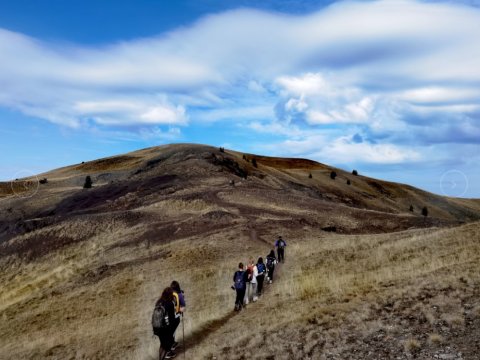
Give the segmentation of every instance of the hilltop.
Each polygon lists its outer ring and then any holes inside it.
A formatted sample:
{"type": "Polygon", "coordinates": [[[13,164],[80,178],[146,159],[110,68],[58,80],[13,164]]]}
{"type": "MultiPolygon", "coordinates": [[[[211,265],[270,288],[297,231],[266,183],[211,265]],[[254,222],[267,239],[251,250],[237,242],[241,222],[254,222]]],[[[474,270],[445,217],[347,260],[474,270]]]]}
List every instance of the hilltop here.
{"type": "Polygon", "coordinates": [[[178,144],[150,148],[126,154],[73,165],[38,175],[38,179],[47,178],[48,184],[39,185],[35,195],[22,197],[21,186],[12,187],[10,183],[0,183],[3,213],[0,219],[0,242],[11,234],[21,233],[36,228],[36,224],[62,221],[71,216],[128,212],[147,207],[162,200],[173,201],[185,201],[196,200],[218,207],[228,207],[232,204],[237,215],[248,216],[261,212],[279,215],[279,208],[287,204],[292,206],[291,214],[283,214],[293,223],[305,222],[313,226],[334,228],[340,233],[367,233],[399,230],[415,227],[452,225],[480,219],[480,200],[474,200],[443,197],[406,185],[378,180],[338,169],[311,160],[268,157],[241,153],[200,145],[178,144]],[[82,189],[86,174],[93,178],[94,188],[89,190],[82,189]],[[420,211],[425,205],[429,211],[429,215],[425,220],[420,211]],[[334,181],[329,177],[333,170],[337,175],[334,181]],[[254,158],[258,167],[252,164],[254,158]],[[413,212],[408,211],[413,205],[413,212]],[[228,185],[233,181],[235,186],[228,185]]]}
{"type": "Polygon", "coordinates": [[[61,168],[37,176],[47,182],[38,185],[33,178],[0,184],[0,278],[3,288],[0,298],[0,358],[121,358],[152,359],[157,341],[151,338],[149,320],[152,305],[162,288],[176,277],[187,291],[188,310],[185,327],[191,358],[307,358],[363,359],[369,351],[380,356],[429,356],[444,344],[467,353],[474,350],[464,339],[478,335],[478,252],[480,200],[443,197],[406,185],[378,180],[338,169],[311,160],[268,157],[201,145],[179,144],[156,147],[61,168]],[[253,256],[265,256],[277,234],[283,234],[290,245],[285,266],[278,271],[278,282],[267,289],[266,298],[233,318],[233,295],[230,289],[231,276],[238,262],[253,256]],[[241,334],[252,320],[259,325],[258,335],[250,339],[241,334]],[[264,339],[287,336],[289,341],[277,348],[264,339]],[[390,337],[391,345],[381,348],[377,336],[390,337]],[[440,336],[443,341],[430,345],[428,333],[440,336]],[[93,189],[82,189],[87,174],[93,181],[93,189]],[[418,311],[423,311],[427,322],[416,321],[418,311]],[[263,347],[257,356],[251,351],[253,345],[263,347]],[[424,205],[430,210],[427,218],[420,214],[424,205]],[[445,311],[430,314],[429,305],[445,311]],[[372,327],[373,331],[361,332],[362,326],[372,327]],[[347,327],[353,313],[357,318],[347,327]],[[334,181],[330,176],[333,170],[337,175],[334,181]]]}

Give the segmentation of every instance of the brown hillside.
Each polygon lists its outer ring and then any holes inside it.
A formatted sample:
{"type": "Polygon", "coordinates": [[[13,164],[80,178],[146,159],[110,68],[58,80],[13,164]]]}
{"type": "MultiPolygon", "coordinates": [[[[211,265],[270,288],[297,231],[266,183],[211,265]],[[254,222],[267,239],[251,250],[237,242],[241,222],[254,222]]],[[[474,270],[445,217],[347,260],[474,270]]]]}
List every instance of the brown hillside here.
{"type": "Polygon", "coordinates": [[[158,340],[152,339],[149,321],[152,306],[160,291],[175,277],[186,290],[188,311],[185,320],[187,358],[196,359],[293,359],[349,359],[414,357],[430,360],[435,354],[470,360],[478,352],[474,340],[479,333],[478,275],[480,201],[445,198],[405,185],[356,176],[336,168],[337,180],[329,179],[332,168],[309,160],[265,157],[240,153],[201,145],[179,144],[141,150],[124,155],[70,166],[37,175],[49,181],[23,193],[13,191],[10,183],[0,185],[0,318],[0,359],[153,359],[158,340]],[[266,290],[265,298],[234,317],[231,277],[238,262],[267,254],[276,235],[283,234],[289,244],[286,263],[278,267],[278,280],[266,290]],[[245,337],[250,320],[259,328],[255,336],[245,337]],[[82,189],[87,174],[93,178],[93,189],[82,189]],[[430,210],[426,219],[419,212],[424,205],[430,210]],[[280,347],[271,346],[281,338],[285,340],[280,347]],[[251,158],[256,157],[257,167],[252,166],[251,158]],[[414,214],[408,210],[411,203],[415,208],[414,214]]]}

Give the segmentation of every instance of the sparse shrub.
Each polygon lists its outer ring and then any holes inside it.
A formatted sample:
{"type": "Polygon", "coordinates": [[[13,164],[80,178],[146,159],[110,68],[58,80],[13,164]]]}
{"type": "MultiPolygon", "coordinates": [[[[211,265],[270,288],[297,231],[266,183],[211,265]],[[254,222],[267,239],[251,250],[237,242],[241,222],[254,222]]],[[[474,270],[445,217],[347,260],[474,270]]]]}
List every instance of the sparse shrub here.
{"type": "Polygon", "coordinates": [[[351,175],[358,176],[358,171],[357,170],[353,170],[352,173],[353,174],[351,175]]]}
{"type": "Polygon", "coordinates": [[[247,161],[248,163],[248,160],[245,154],[243,156],[243,160],[247,161]]]}
{"type": "Polygon", "coordinates": [[[465,322],[464,317],[460,314],[442,314],[441,319],[447,323],[451,328],[456,328],[456,329],[464,327],[465,322]]]}
{"type": "Polygon", "coordinates": [[[252,165],[257,168],[258,166],[255,158],[253,158],[252,161],[252,165]]]}
{"type": "Polygon", "coordinates": [[[413,205],[410,205],[409,211],[412,212],[414,211],[414,209],[413,205]]]}
{"type": "Polygon", "coordinates": [[[38,183],[43,184],[47,184],[48,182],[47,178],[45,178],[38,181],[40,182],[38,183]]]}
{"type": "Polygon", "coordinates": [[[434,333],[433,333],[429,335],[429,337],[428,341],[430,345],[438,345],[442,343],[443,341],[443,337],[441,335],[434,333]]]}
{"type": "Polygon", "coordinates": [[[420,342],[415,339],[411,338],[405,341],[404,346],[406,351],[412,353],[416,352],[420,349],[421,345],[420,342]]]}
{"type": "Polygon", "coordinates": [[[351,185],[351,183],[350,179],[347,179],[347,183],[346,181],[347,185],[351,185]]]}
{"type": "Polygon", "coordinates": [[[224,147],[219,147],[219,151],[223,153],[224,151],[224,147]]]}
{"type": "Polygon", "coordinates": [[[422,215],[425,217],[429,216],[428,215],[428,209],[425,205],[422,210],[422,215]]]}
{"type": "Polygon", "coordinates": [[[91,178],[90,176],[86,176],[84,186],[82,186],[86,189],[87,189],[91,188],[93,183],[91,178]]]}
{"type": "Polygon", "coordinates": [[[311,179],[312,178],[312,174],[310,172],[308,177],[311,179]]]}
{"type": "Polygon", "coordinates": [[[331,171],[330,176],[331,179],[335,180],[336,176],[337,178],[337,173],[335,171],[331,171]]]}

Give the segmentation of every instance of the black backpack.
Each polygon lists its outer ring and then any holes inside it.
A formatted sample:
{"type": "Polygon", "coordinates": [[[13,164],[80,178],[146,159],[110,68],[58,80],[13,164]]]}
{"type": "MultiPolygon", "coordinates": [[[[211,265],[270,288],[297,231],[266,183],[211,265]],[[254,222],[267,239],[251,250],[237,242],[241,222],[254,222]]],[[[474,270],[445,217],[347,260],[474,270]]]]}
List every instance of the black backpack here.
{"type": "Polygon", "coordinates": [[[274,267],[274,263],[275,259],[271,257],[267,257],[267,268],[271,269],[272,268],[274,267]]]}
{"type": "Polygon", "coordinates": [[[278,241],[278,247],[280,248],[284,248],[286,245],[285,241],[282,239],[278,241]]]}
{"type": "Polygon", "coordinates": [[[169,324],[169,319],[164,305],[160,302],[158,302],[155,306],[152,316],[152,320],[151,321],[154,333],[155,334],[156,334],[161,330],[167,328],[169,324]]]}
{"type": "Polygon", "coordinates": [[[235,285],[235,289],[241,289],[245,287],[245,276],[243,271],[237,271],[235,274],[234,283],[235,281],[234,287],[235,285]]]}

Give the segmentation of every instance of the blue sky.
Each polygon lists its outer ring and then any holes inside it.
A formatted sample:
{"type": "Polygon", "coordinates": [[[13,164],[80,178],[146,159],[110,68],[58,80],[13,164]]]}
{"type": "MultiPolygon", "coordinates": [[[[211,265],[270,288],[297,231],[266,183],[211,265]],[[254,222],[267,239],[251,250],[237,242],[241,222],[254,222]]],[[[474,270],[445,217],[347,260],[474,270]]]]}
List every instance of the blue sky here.
{"type": "Polygon", "coordinates": [[[40,172],[57,167],[161,144],[176,142],[196,142],[267,155],[304,157],[383,179],[407,183],[436,193],[457,196],[480,197],[480,13],[478,1],[424,1],[402,0],[364,1],[223,0],[187,1],[56,0],[36,1],[17,0],[0,2],[0,180],[12,179],[20,171],[40,172]]]}

